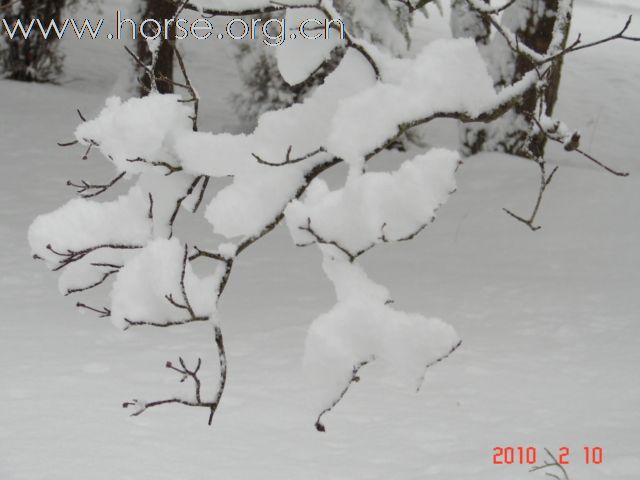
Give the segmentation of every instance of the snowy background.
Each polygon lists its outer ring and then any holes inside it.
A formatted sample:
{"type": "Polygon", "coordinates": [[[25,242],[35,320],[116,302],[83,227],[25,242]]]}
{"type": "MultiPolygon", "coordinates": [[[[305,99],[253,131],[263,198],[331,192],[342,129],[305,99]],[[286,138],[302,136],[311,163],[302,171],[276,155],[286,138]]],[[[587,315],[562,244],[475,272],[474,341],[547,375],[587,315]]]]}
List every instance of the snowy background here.
{"type": "MultiPolygon", "coordinates": [[[[563,166],[547,195],[540,220],[544,229],[534,234],[502,213],[502,207],[528,212],[537,191],[536,166],[508,157],[485,155],[468,160],[457,176],[458,190],[425,233],[409,244],[385,245],[362,261],[373,279],[387,284],[399,308],[442,318],[455,327],[465,343],[451,358],[431,370],[419,395],[395,387],[390,379],[364,378],[326,420],[327,433],[315,432],[301,365],[305,335],[312,320],[333,305],[333,289],[322,273],[317,249],[296,249],[283,226],[241,257],[220,305],[229,359],[229,383],[212,428],[206,426],[206,411],[168,406],[131,419],[119,405],[132,397],[161,398],[181,388],[163,363],[181,354],[211,359],[210,327],[193,325],[170,331],[139,330],[120,333],[110,322],[78,314],[71,300],[58,296],[55,276],[31,260],[26,238],[28,226],[37,215],[52,210],[73,196],[65,181],[84,177],[111,178],[112,170],[103,162],[82,163],[79,150],[57,148],[55,142],[70,139],[78,121],[75,108],[92,118],[104,104],[104,98],[120,88],[127,59],[120,45],[106,40],[91,42],[67,39],[66,76],[61,86],[28,85],[0,80],[0,232],[2,243],[0,255],[0,480],[75,479],[99,480],[300,479],[378,479],[515,480],[545,476],[527,473],[527,466],[493,466],[492,449],[497,446],[571,447],[571,480],[640,479],[640,321],[640,253],[640,169],[637,162],[640,67],[640,49],[632,44],[618,43],[578,53],[566,60],[559,107],[560,118],[583,132],[584,146],[614,166],[631,171],[629,179],[617,178],[553,151],[548,160],[563,166]],[[600,466],[584,465],[582,446],[602,446],[606,458],[600,466]]],[[[228,101],[235,73],[228,46],[195,41],[186,43],[187,60],[203,99],[201,123],[208,130],[237,132],[241,127],[228,101]]],[[[595,39],[618,30],[629,13],[640,14],[636,0],[576,0],[574,31],[595,39]]],[[[416,38],[424,40],[447,34],[447,20],[435,17],[416,26],[416,38]]],[[[452,146],[457,136],[452,123],[430,126],[432,144],[452,146]]],[[[104,8],[104,17],[126,3],[113,1],[104,8]]]]}

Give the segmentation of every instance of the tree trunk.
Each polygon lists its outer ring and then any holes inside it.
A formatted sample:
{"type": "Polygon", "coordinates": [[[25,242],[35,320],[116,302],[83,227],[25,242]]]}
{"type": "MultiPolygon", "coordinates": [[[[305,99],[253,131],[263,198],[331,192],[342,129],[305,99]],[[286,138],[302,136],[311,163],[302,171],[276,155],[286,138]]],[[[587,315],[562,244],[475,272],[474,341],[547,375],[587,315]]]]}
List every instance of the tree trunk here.
{"type": "MultiPolygon", "coordinates": [[[[469,155],[484,151],[498,151],[527,157],[534,156],[543,156],[546,144],[546,138],[543,134],[528,139],[531,122],[530,118],[535,113],[539,98],[538,93],[533,89],[526,93],[521,103],[503,117],[489,125],[475,126],[463,126],[462,139],[462,149],[464,154],[469,155]]],[[[488,26],[478,14],[466,14],[467,21],[457,23],[468,24],[465,29],[452,29],[455,36],[474,37],[486,59],[495,84],[498,89],[520,80],[533,66],[529,60],[512,52],[502,37],[496,33],[490,43],[486,34],[488,26]],[[475,24],[469,21],[475,15],[475,24]]],[[[546,53],[552,39],[558,6],[558,0],[516,0],[515,4],[508,8],[503,15],[502,23],[516,35],[521,43],[540,53],[546,53]]],[[[554,65],[548,88],[545,94],[546,114],[551,116],[558,97],[563,62],[560,58],[554,65]]],[[[452,0],[452,12],[458,12],[458,17],[465,12],[466,0],[452,0]]],[[[564,32],[564,42],[566,43],[569,31],[564,32]]],[[[455,23],[452,17],[452,28],[455,23]]]]}
{"type": "MultiPolygon", "coordinates": [[[[165,20],[172,19],[176,13],[176,5],[165,0],[143,0],[141,5],[139,25],[145,20],[150,19],[156,20],[162,27],[162,34],[158,37],[159,45],[154,71],[158,93],[174,93],[174,87],[172,83],[174,66],[174,55],[172,43],[175,39],[176,33],[175,24],[171,24],[166,32],[164,30],[165,20]]],[[[140,34],[137,40],[137,55],[144,64],[151,66],[153,58],[150,50],[148,41],[140,34]]],[[[140,71],[140,96],[145,96],[151,91],[152,85],[151,79],[147,72],[137,66],[140,71]]],[[[146,23],[144,30],[147,36],[154,36],[156,26],[152,23],[146,23]]]]}

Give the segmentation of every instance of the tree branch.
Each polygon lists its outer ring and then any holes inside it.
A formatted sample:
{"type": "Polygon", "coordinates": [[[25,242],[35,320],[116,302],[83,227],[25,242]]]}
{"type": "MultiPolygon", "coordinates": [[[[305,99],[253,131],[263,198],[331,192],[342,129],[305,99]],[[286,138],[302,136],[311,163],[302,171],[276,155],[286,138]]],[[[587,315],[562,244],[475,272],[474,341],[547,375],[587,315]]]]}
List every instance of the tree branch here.
{"type": "Polygon", "coordinates": [[[612,174],[617,176],[624,177],[630,176],[628,172],[622,172],[615,170],[579,148],[581,138],[579,132],[574,132],[568,138],[558,133],[559,128],[556,123],[555,130],[550,130],[544,127],[538,118],[533,115],[529,117],[536,125],[539,131],[550,140],[563,145],[566,151],[575,151],[600,167],[612,174]]]}
{"type": "Polygon", "coordinates": [[[557,480],[570,480],[567,472],[563,465],[559,462],[549,449],[543,448],[552,461],[553,462],[545,461],[543,465],[533,467],[528,471],[533,472],[540,471],[546,469],[551,469],[556,468],[560,470],[563,476],[563,479],[558,475],[551,473],[545,471],[546,475],[551,477],[557,480]]]}
{"type": "Polygon", "coordinates": [[[252,153],[252,156],[261,164],[269,166],[277,167],[299,163],[315,156],[326,151],[325,147],[320,147],[316,150],[297,158],[291,158],[292,151],[293,147],[289,146],[286,153],[285,161],[280,163],[275,163],[269,162],[264,160],[256,154],[252,153]]]}
{"type": "Polygon", "coordinates": [[[78,308],[85,309],[93,312],[98,314],[100,318],[106,318],[111,316],[111,311],[110,309],[106,307],[100,308],[92,307],[83,303],[77,301],[76,306],[78,308]]]}
{"type": "MultiPolygon", "coordinates": [[[[63,294],[66,296],[77,293],[84,292],[97,287],[103,284],[110,276],[119,272],[122,267],[118,267],[114,268],[103,273],[103,276],[97,281],[91,284],[84,287],[80,287],[69,289],[63,294]]],[[[97,264],[91,264],[95,266],[97,264]]]]}
{"type": "Polygon", "coordinates": [[[425,379],[427,371],[432,367],[446,359],[451,356],[454,352],[460,348],[462,344],[462,339],[457,344],[452,347],[449,352],[426,365],[423,373],[420,379],[418,384],[417,391],[418,393],[420,391],[425,379]]]}
{"type": "Polygon", "coordinates": [[[127,162],[134,163],[144,163],[156,167],[162,167],[167,169],[167,174],[166,172],[165,176],[173,175],[171,174],[178,172],[183,171],[183,167],[173,165],[167,162],[161,161],[149,161],[140,157],[133,159],[126,159],[127,162]]]}
{"type": "Polygon", "coordinates": [[[122,404],[124,409],[132,407],[136,410],[130,416],[138,416],[145,412],[151,408],[163,405],[172,404],[179,404],[192,407],[199,407],[206,408],[210,411],[209,415],[208,424],[212,424],[213,417],[217,409],[226,385],[227,373],[227,366],[226,353],[221,330],[218,324],[214,324],[214,340],[218,351],[219,363],[219,377],[218,388],[213,400],[209,401],[203,400],[201,394],[201,381],[198,375],[203,361],[199,357],[196,367],[192,369],[188,368],[182,357],[179,358],[180,367],[176,366],[171,362],[166,362],[165,367],[181,374],[182,376],[180,382],[182,383],[189,378],[193,379],[194,389],[194,395],[195,401],[177,397],[161,400],[149,402],[145,402],[137,399],[122,404]]]}
{"type": "Polygon", "coordinates": [[[117,250],[131,250],[144,248],[140,245],[109,244],[104,244],[91,247],[76,251],[69,249],[65,252],[58,252],[49,244],[45,247],[53,253],[62,259],[58,262],[58,266],[53,269],[53,271],[58,271],[64,268],[70,264],[83,258],[94,251],[107,248],[117,250]]]}
{"type": "MultiPolygon", "coordinates": [[[[314,238],[314,243],[333,246],[346,256],[350,263],[352,263],[360,256],[375,247],[376,243],[371,244],[371,245],[356,252],[352,252],[337,241],[333,240],[328,240],[323,237],[316,231],[315,231],[311,225],[311,219],[307,218],[307,225],[298,227],[299,229],[308,233],[314,238]]],[[[296,246],[303,247],[307,246],[310,244],[299,244],[296,246]]]]}
{"type": "Polygon", "coordinates": [[[146,326],[160,328],[166,328],[185,325],[198,322],[206,322],[210,320],[210,318],[205,316],[197,316],[195,317],[191,317],[183,320],[169,321],[163,323],[150,321],[135,321],[125,318],[124,321],[127,325],[124,330],[127,330],[132,327],[144,327],[146,326]]]}
{"type": "Polygon", "coordinates": [[[353,366],[352,374],[345,387],[333,401],[330,406],[324,409],[318,416],[315,425],[316,430],[320,432],[325,432],[326,428],[322,422],[322,417],[331,411],[337,406],[344,397],[352,384],[360,381],[359,372],[361,368],[372,362],[376,358],[372,357],[372,358],[360,362],[353,366]]]}
{"type": "Polygon", "coordinates": [[[84,180],[81,180],[80,184],[76,184],[69,180],[67,181],[66,185],[73,187],[77,189],[77,193],[83,198],[92,198],[100,195],[112,187],[127,174],[123,172],[106,184],[98,185],[90,184],[84,180]]]}
{"type": "Polygon", "coordinates": [[[546,172],[546,162],[542,159],[538,159],[536,162],[540,170],[540,187],[534,208],[532,213],[528,219],[522,217],[505,208],[503,210],[509,215],[518,221],[528,226],[533,231],[538,231],[543,227],[535,225],[535,221],[539,211],[542,201],[544,195],[556,172],[560,169],[557,165],[547,177],[546,172]]]}
{"type": "Polygon", "coordinates": [[[181,207],[183,203],[188,197],[192,195],[196,188],[199,182],[203,179],[205,179],[205,185],[201,189],[199,198],[194,209],[194,214],[197,208],[202,200],[203,195],[206,188],[206,184],[209,177],[202,175],[195,178],[188,188],[184,195],[177,199],[175,207],[169,221],[170,233],[170,238],[173,237],[173,228],[181,207]]]}

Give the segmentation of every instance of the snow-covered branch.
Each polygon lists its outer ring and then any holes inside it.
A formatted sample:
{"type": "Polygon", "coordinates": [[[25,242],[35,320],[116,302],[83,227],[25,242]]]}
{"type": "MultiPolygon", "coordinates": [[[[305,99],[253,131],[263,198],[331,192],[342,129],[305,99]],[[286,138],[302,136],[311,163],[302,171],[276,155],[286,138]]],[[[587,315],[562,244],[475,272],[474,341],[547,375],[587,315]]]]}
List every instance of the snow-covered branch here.
{"type": "Polygon", "coordinates": [[[581,33],[569,46],[565,46],[565,40],[570,24],[573,7],[573,0],[561,0],[555,13],[556,19],[551,42],[546,52],[538,52],[521,42],[514,33],[501,23],[497,15],[515,3],[515,0],[509,2],[502,7],[495,8],[488,5],[481,0],[466,0],[470,8],[488,20],[498,33],[503,37],[510,49],[517,54],[525,57],[534,65],[540,66],[557,60],[570,53],[618,40],[622,40],[636,42],[640,41],[640,37],[626,35],[632,23],[632,16],[629,17],[619,32],[601,39],[587,43],[583,43],[581,33]]]}
{"type": "MultiPolygon", "coordinates": [[[[626,35],[631,25],[631,16],[619,32],[600,40],[584,44],[580,35],[575,41],[567,45],[574,0],[561,0],[553,9],[546,12],[547,16],[553,14],[554,19],[550,33],[546,50],[534,50],[510,31],[495,11],[482,0],[466,0],[469,7],[491,25],[515,54],[520,65],[526,65],[536,74],[531,77],[534,81],[529,90],[526,107],[517,107],[516,110],[525,125],[521,127],[524,144],[519,147],[517,153],[536,161],[540,170],[540,186],[532,214],[527,218],[515,214],[508,209],[504,209],[510,216],[523,223],[533,230],[540,229],[533,223],[540,209],[543,197],[558,168],[548,174],[545,168],[544,149],[548,140],[561,144],[566,151],[574,151],[610,173],[619,176],[627,176],[627,173],[620,172],[606,165],[592,155],[580,149],[580,133],[569,129],[563,122],[550,118],[556,98],[563,58],[570,53],[616,40],[638,41],[640,39],[626,35]]],[[[535,45],[545,45],[543,41],[535,45]]]]}
{"type": "MultiPolygon", "coordinates": [[[[253,131],[245,134],[203,133],[199,124],[200,97],[175,41],[170,42],[184,79],[181,83],[158,75],[131,51],[127,51],[151,79],[151,94],[125,101],[111,97],[94,120],[83,119],[75,133],[76,142],[90,151],[98,149],[116,170],[116,178],[103,185],[68,182],[83,196],[36,220],[28,233],[33,253],[60,274],[62,293],[81,293],[112,281],[110,305],[98,309],[78,301],[78,307],[108,318],[119,328],[150,327],[166,328],[205,321],[212,325],[219,364],[218,388],[212,399],[203,398],[200,358],[192,368],[180,357],[178,366],[170,362],[165,366],[193,384],[193,396],[174,396],[151,402],[136,400],[123,404],[137,416],[155,406],[178,404],[209,409],[211,422],[226,386],[227,360],[217,306],[241,254],[285,221],[295,245],[317,244],[323,256],[323,267],[336,292],[336,305],[312,323],[307,336],[304,362],[318,398],[316,428],[324,432],[323,417],[344,398],[350,386],[360,378],[362,368],[374,360],[387,365],[414,388],[422,384],[426,369],[450,356],[462,343],[454,328],[438,319],[396,310],[388,290],[369,279],[356,260],[379,244],[412,240],[427,228],[456,188],[455,174],[460,164],[459,153],[442,149],[412,151],[398,167],[387,167],[385,171],[371,171],[370,162],[416,128],[438,119],[454,119],[463,123],[490,122],[504,116],[532,92],[539,96],[526,140],[542,136],[580,153],[579,134],[553,118],[543,95],[549,90],[554,68],[566,53],[616,39],[638,40],[627,35],[630,19],[620,33],[593,44],[566,46],[572,0],[560,0],[550,46],[544,53],[523,45],[497,18],[513,1],[494,8],[481,0],[467,0],[470,7],[489,20],[511,49],[530,61],[521,76],[497,90],[473,39],[442,39],[429,43],[412,57],[398,58],[393,51],[349,29],[341,40],[282,46],[275,55],[282,78],[292,86],[306,82],[338,47],[344,55],[335,56],[335,67],[304,100],[289,107],[263,113],[253,131]],[[211,184],[204,215],[219,244],[189,248],[179,237],[178,218],[182,211],[197,213],[211,184]],[[121,180],[133,183],[128,192],[112,201],[98,202],[88,199],[106,192],[121,180]],[[321,176],[338,164],[346,164],[344,180],[332,188],[321,176]],[[182,95],[157,93],[152,87],[162,80],[182,89],[182,95]],[[195,275],[193,261],[209,259],[209,276],[195,275]]],[[[291,20],[317,11],[330,21],[341,18],[331,0],[305,2],[260,0],[241,2],[236,10],[227,8],[232,2],[218,0],[176,1],[176,13],[188,8],[210,16],[241,16],[281,12],[291,20]]],[[[548,172],[542,151],[531,146],[526,152],[540,167],[540,186],[534,210],[529,218],[506,212],[535,231],[542,198],[556,171],[548,172]]],[[[393,14],[397,8],[410,15],[430,2],[401,0],[392,8],[385,1],[381,11],[393,14]]],[[[613,173],[619,173],[586,156],[613,173]]]]}

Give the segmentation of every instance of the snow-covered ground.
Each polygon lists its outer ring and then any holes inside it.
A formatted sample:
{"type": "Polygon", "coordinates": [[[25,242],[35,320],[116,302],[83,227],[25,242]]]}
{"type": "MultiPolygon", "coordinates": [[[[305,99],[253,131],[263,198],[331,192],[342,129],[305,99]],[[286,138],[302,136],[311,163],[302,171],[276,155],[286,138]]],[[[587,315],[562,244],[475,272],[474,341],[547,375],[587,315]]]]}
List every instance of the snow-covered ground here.
{"type": "MultiPolygon", "coordinates": [[[[131,419],[119,404],[132,398],[160,399],[181,388],[163,363],[180,355],[211,357],[211,333],[208,327],[190,326],[168,331],[139,330],[120,333],[107,321],[77,314],[72,301],[58,296],[55,276],[30,259],[25,233],[33,218],[60,205],[73,194],[64,184],[68,178],[111,178],[104,161],[81,162],[79,150],[57,148],[54,142],[70,138],[77,121],[76,108],[92,116],[113,88],[127,59],[119,45],[106,42],[68,42],[68,75],[59,88],[0,81],[0,272],[0,480],[196,480],[214,478],[229,480],[366,480],[513,480],[543,478],[543,473],[529,474],[526,466],[493,466],[492,449],[497,446],[571,447],[571,480],[637,480],[640,476],[640,321],[640,249],[640,173],[636,116],[640,111],[640,50],[637,45],[617,43],[576,54],[567,61],[559,109],[560,117],[584,132],[585,146],[610,164],[633,173],[628,179],[615,178],[580,160],[553,153],[549,159],[563,165],[544,202],[540,232],[532,233],[503,214],[502,207],[527,213],[536,195],[537,169],[523,161],[493,155],[470,159],[458,174],[459,191],[442,210],[436,223],[411,244],[383,246],[362,259],[372,277],[388,285],[400,308],[442,318],[457,328],[465,343],[451,358],[431,370],[420,394],[396,388],[391,379],[377,380],[363,370],[363,379],[326,419],[327,433],[315,432],[300,363],[307,326],[333,303],[332,287],[322,274],[316,249],[296,249],[282,227],[241,257],[221,306],[230,367],[229,384],[212,428],[206,425],[206,411],[168,406],[131,419]],[[601,465],[583,465],[583,446],[601,446],[606,454],[601,465]]],[[[239,128],[226,99],[232,85],[233,66],[224,47],[211,48],[197,43],[188,45],[188,59],[203,100],[202,126],[215,131],[239,128]]],[[[627,12],[637,12],[636,0],[576,0],[575,28],[591,39],[618,30],[627,12]]],[[[455,136],[448,123],[435,127],[437,143],[450,143],[455,136]]],[[[428,25],[442,34],[446,22],[435,19],[428,25]]]]}

